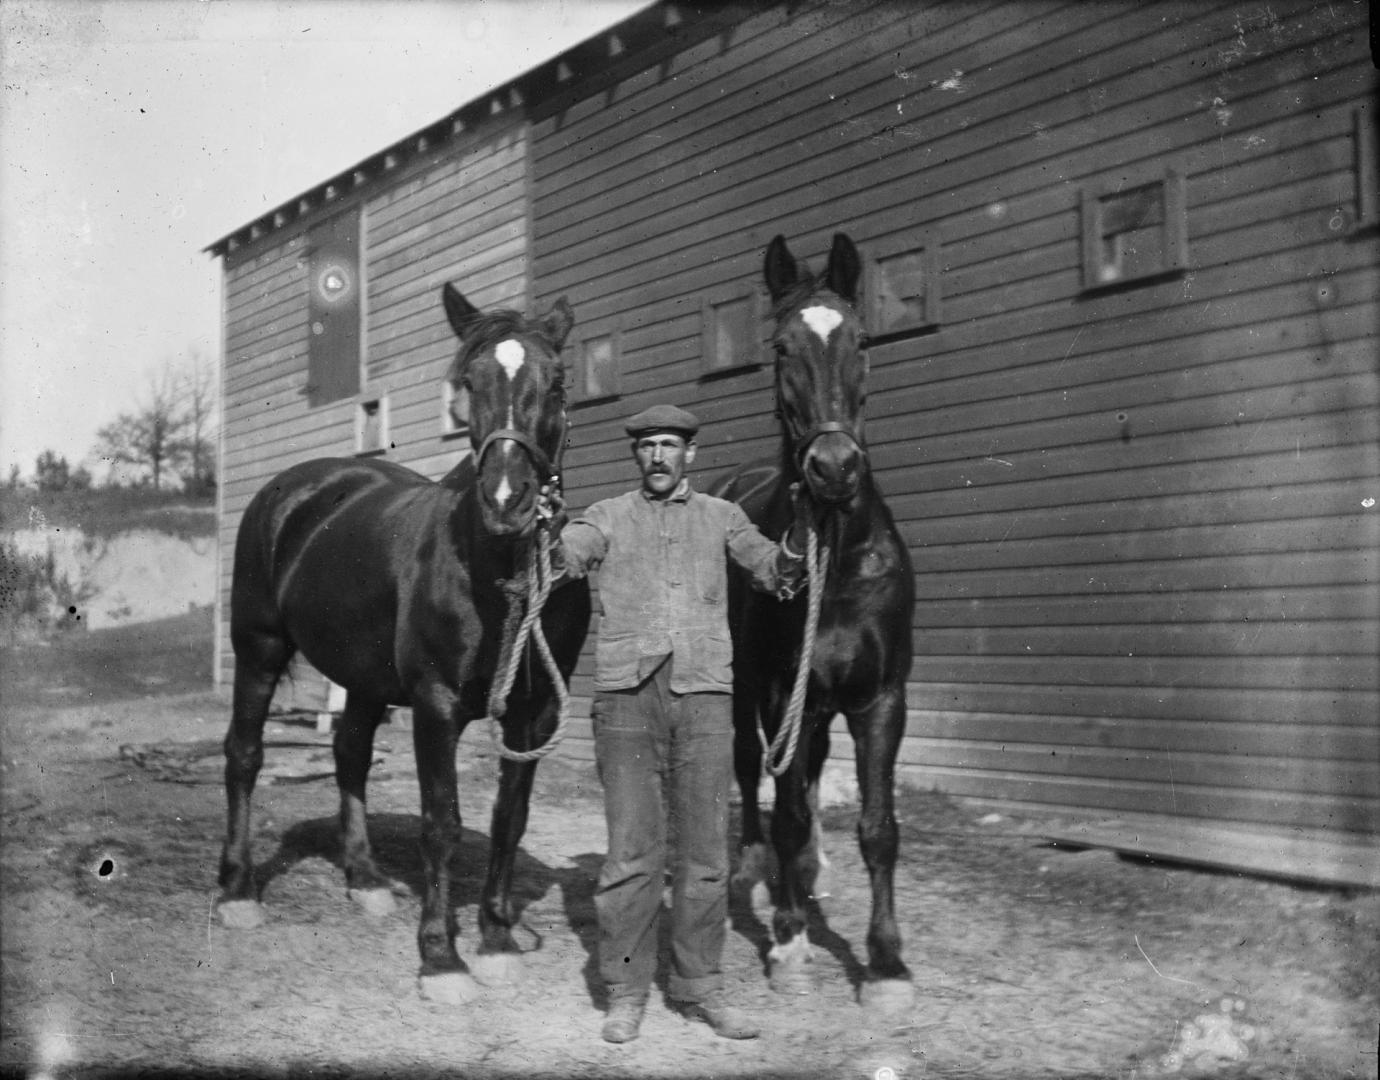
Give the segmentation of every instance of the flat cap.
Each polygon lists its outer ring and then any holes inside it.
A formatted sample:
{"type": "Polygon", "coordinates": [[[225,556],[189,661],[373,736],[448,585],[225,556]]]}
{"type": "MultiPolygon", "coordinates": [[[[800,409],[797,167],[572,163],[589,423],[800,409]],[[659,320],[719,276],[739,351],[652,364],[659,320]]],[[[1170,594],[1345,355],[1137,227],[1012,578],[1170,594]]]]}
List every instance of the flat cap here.
{"type": "Polygon", "coordinates": [[[688,439],[694,436],[699,428],[699,421],[693,414],[676,406],[667,404],[659,404],[650,407],[629,418],[625,424],[625,430],[630,437],[637,438],[655,431],[672,431],[682,434],[688,439]]]}

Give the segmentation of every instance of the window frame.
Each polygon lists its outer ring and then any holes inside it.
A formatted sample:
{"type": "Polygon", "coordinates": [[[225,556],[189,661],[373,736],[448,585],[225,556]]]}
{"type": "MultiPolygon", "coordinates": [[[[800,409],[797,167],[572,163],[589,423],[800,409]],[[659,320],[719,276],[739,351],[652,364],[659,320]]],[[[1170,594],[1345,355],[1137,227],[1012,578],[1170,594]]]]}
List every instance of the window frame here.
{"type": "Polygon", "coordinates": [[[454,440],[467,437],[471,431],[469,414],[468,393],[463,387],[455,387],[449,378],[442,378],[441,383],[440,410],[440,437],[444,440],[454,440]],[[464,401],[463,419],[457,419],[453,403],[458,400],[464,401]]]}
{"type": "Polygon", "coordinates": [[[700,323],[700,377],[711,379],[758,369],[766,362],[767,343],[763,330],[767,303],[764,289],[749,280],[743,280],[719,287],[704,294],[701,300],[700,323]],[[719,362],[717,348],[719,323],[718,310],[746,300],[748,325],[755,330],[755,336],[749,347],[726,362],[719,362]]]}
{"type": "Polygon", "coordinates": [[[1355,185],[1355,229],[1369,229],[1380,225],[1380,149],[1377,145],[1376,113],[1370,105],[1360,105],[1353,112],[1353,129],[1355,185]]]}
{"type": "Polygon", "coordinates": [[[575,406],[615,400],[622,396],[622,363],[623,355],[621,323],[616,320],[604,326],[592,325],[576,331],[567,347],[572,349],[574,356],[573,370],[574,378],[571,405],[575,406]],[[609,342],[610,351],[607,386],[600,387],[597,392],[591,389],[590,382],[589,348],[590,342],[606,338],[609,342]]]}
{"type": "Polygon", "coordinates": [[[927,231],[900,236],[870,249],[864,263],[863,292],[865,303],[865,320],[872,342],[901,340],[937,332],[943,324],[941,241],[937,234],[927,231]],[[882,284],[885,280],[884,264],[909,254],[918,254],[925,289],[921,304],[922,311],[918,320],[889,327],[884,325],[880,307],[883,294],[882,284]]]}
{"type": "Polygon", "coordinates": [[[391,436],[389,393],[385,392],[372,392],[356,396],[354,432],[354,457],[368,457],[384,455],[393,447],[391,436]],[[367,446],[365,442],[371,415],[377,416],[377,445],[367,446]]]}
{"type": "Polygon", "coordinates": [[[364,206],[356,202],[311,225],[305,232],[305,248],[298,260],[305,278],[306,301],[304,314],[307,328],[306,379],[302,392],[313,410],[358,398],[367,385],[368,349],[367,342],[366,215],[364,206]],[[320,295],[319,283],[332,260],[339,260],[346,271],[351,295],[344,302],[346,314],[353,309],[353,319],[340,315],[329,328],[323,321],[331,312],[331,304],[320,295]],[[333,356],[331,350],[343,344],[349,348],[350,356],[333,356]]]}
{"type": "Polygon", "coordinates": [[[1089,293],[1157,282],[1184,275],[1188,268],[1188,251],[1186,185],[1185,174],[1174,166],[1166,166],[1156,174],[1128,183],[1106,181],[1085,183],[1081,192],[1082,292],[1089,293]],[[1108,263],[1104,256],[1107,238],[1120,236],[1125,230],[1108,233],[1107,212],[1109,201],[1148,188],[1158,188],[1161,215],[1160,232],[1161,257],[1158,265],[1127,274],[1121,266],[1108,263]]]}

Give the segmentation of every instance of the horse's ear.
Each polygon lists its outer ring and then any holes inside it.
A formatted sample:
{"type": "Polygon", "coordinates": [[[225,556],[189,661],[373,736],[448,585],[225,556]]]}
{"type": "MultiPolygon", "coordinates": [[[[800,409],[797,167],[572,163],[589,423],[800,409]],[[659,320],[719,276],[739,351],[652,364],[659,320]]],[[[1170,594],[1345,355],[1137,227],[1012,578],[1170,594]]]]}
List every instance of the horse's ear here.
{"type": "Polygon", "coordinates": [[[456,336],[462,339],[476,318],[482,313],[474,306],[448,281],[442,288],[443,305],[451,326],[456,336]]]}
{"type": "Polygon", "coordinates": [[[861,272],[861,260],[856,248],[851,240],[846,234],[838,232],[834,236],[825,277],[826,284],[834,293],[853,304],[857,303],[857,285],[861,272]]]}
{"type": "Polygon", "coordinates": [[[575,323],[574,315],[566,297],[562,295],[542,319],[544,331],[557,350],[562,347],[575,323]]]}
{"type": "Polygon", "coordinates": [[[794,258],[789,251],[784,236],[778,234],[769,242],[764,261],[764,275],[768,289],[773,301],[778,301],[794,287],[800,279],[800,271],[794,258]]]}

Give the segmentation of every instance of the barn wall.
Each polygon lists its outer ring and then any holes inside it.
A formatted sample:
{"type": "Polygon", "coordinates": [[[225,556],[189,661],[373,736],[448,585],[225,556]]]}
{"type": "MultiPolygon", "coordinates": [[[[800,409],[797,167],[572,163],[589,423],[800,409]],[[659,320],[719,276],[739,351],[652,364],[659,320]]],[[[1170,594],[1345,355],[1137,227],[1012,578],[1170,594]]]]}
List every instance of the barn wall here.
{"type": "MultiPolygon", "coordinates": [[[[294,463],[316,457],[356,454],[356,416],[363,402],[385,401],[388,445],[379,454],[433,477],[442,476],[470,449],[464,432],[443,429],[442,384],[457,347],[439,300],[443,283],[453,281],[477,307],[525,306],[528,292],[526,157],[526,130],[520,121],[502,119],[399,164],[356,196],[305,215],[297,230],[286,229],[225,258],[225,355],[220,586],[222,630],[226,621],[236,528],[248,500],[275,474],[294,463]],[[307,229],[328,215],[356,206],[362,209],[364,301],[361,391],[353,398],[312,409],[307,404],[308,287],[306,269],[307,229]]],[[[303,664],[279,690],[279,704],[313,708],[325,707],[324,681],[303,664]]],[[[227,681],[234,670],[227,634],[221,633],[220,674],[227,681]]]]}
{"type": "MultiPolygon", "coordinates": [[[[568,495],[576,508],[634,483],[620,419],[658,399],[694,407],[706,423],[697,471],[703,478],[775,446],[767,367],[705,378],[700,369],[701,301],[758,285],[762,250],[777,231],[818,265],[834,229],[847,230],[864,253],[925,245],[937,248],[943,316],[930,332],[873,347],[868,432],[874,469],[910,543],[917,568],[917,652],[903,774],[911,781],[961,795],[1101,816],[1142,814],[1358,837],[1377,832],[1378,571],[1377,484],[1377,234],[1358,189],[1358,136],[1376,88],[1363,6],[1021,3],[778,6],[533,124],[533,284],[539,302],[569,294],[583,334],[619,332],[621,395],[574,405],[568,495]],[[1085,278],[1082,214],[1085,199],[1161,180],[1180,175],[1188,265],[1142,281],[1108,284],[1085,278]]],[[[577,727],[572,753],[587,753],[587,725],[577,727]]]]}

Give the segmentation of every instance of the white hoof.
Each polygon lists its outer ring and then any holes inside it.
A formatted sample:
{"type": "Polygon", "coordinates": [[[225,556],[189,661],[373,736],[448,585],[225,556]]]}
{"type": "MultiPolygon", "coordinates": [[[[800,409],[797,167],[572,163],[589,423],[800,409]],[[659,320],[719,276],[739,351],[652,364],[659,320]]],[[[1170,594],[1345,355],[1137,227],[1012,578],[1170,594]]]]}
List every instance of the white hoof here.
{"type": "Polygon", "coordinates": [[[484,986],[500,986],[513,984],[521,980],[524,968],[520,954],[511,952],[498,952],[496,953],[482,953],[471,957],[468,961],[468,965],[475,979],[484,986]]]}
{"type": "Polygon", "coordinates": [[[230,900],[220,902],[217,906],[217,913],[221,923],[226,928],[238,930],[254,929],[262,925],[266,919],[263,905],[253,900],[230,900]]]}
{"type": "Polygon", "coordinates": [[[397,907],[390,888],[369,888],[371,889],[347,890],[347,894],[351,901],[366,914],[372,917],[383,917],[392,913],[397,907]]]}
{"type": "Polygon", "coordinates": [[[449,973],[419,977],[418,984],[419,993],[423,999],[443,1005],[462,1005],[470,1003],[480,996],[480,988],[474,979],[468,974],[461,972],[447,972],[449,973]]]}
{"type": "Polygon", "coordinates": [[[786,995],[812,995],[816,989],[816,977],[813,952],[807,937],[802,932],[788,944],[774,946],[768,955],[769,971],[769,986],[776,993],[786,995]]]}
{"type": "Polygon", "coordinates": [[[915,1002],[915,993],[913,984],[910,980],[900,979],[882,979],[864,982],[859,991],[859,1002],[867,1009],[881,1013],[894,1013],[904,1011],[913,1007],[915,1002]]]}

